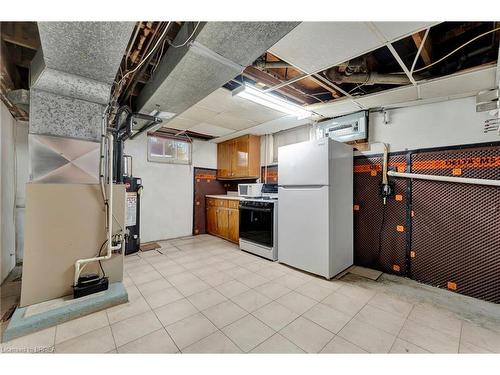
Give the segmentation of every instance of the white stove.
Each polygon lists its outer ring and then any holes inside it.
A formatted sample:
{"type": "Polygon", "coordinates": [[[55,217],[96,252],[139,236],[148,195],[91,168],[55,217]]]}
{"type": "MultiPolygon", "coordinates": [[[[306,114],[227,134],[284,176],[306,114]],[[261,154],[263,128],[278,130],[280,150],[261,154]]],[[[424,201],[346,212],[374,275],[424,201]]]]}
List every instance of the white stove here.
{"type": "MultiPolygon", "coordinates": [[[[277,194],[268,187],[264,185],[261,197],[243,198],[240,202],[239,208],[240,224],[239,230],[240,234],[239,244],[241,249],[274,261],[278,260],[277,231],[277,223],[278,201],[277,194]]],[[[271,188],[275,191],[275,186],[271,188]]]]}

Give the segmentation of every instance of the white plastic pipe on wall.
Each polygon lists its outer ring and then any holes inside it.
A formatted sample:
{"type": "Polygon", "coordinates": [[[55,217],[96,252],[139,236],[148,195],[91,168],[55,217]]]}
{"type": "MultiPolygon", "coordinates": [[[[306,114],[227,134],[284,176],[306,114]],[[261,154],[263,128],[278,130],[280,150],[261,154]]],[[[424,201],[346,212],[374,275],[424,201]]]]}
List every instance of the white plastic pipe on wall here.
{"type": "Polygon", "coordinates": [[[111,258],[113,250],[117,250],[121,248],[121,244],[114,246],[112,244],[112,238],[113,234],[112,228],[113,200],[113,144],[114,138],[112,134],[107,134],[108,144],[108,192],[107,196],[108,200],[107,211],[107,223],[108,221],[107,230],[107,251],[106,255],[97,257],[77,260],[75,263],[74,285],[77,285],[79,276],[81,271],[86,264],[102,260],[107,260],[111,258]]]}
{"type": "Polygon", "coordinates": [[[104,185],[104,164],[105,160],[104,151],[106,134],[107,122],[107,112],[109,108],[109,104],[105,109],[102,116],[101,129],[100,155],[99,166],[99,179],[102,197],[105,203],[107,198],[106,195],[104,185]]]}
{"type": "Polygon", "coordinates": [[[500,180],[481,179],[473,178],[469,178],[449,176],[428,175],[424,174],[407,173],[391,171],[386,172],[389,176],[396,177],[427,180],[436,181],[446,182],[461,183],[479,185],[496,186],[500,187],[500,180]]]}

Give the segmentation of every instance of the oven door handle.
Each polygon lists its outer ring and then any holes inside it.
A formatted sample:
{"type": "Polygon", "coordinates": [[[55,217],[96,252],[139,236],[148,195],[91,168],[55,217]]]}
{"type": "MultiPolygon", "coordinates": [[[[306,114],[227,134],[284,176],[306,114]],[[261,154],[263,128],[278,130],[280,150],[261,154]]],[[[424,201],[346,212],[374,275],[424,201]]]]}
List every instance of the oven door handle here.
{"type": "Polygon", "coordinates": [[[239,206],[239,209],[242,210],[254,211],[261,212],[272,212],[272,209],[268,208],[263,208],[251,207],[239,206]]]}

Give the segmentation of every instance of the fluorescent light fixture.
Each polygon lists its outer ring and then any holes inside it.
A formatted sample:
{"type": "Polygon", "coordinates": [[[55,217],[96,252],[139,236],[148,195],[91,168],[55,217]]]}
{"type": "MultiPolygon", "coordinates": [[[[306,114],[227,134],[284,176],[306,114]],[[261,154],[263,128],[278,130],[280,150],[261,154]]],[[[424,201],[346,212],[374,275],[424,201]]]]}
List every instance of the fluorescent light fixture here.
{"type": "Polygon", "coordinates": [[[293,104],[274,95],[265,93],[253,87],[249,86],[242,86],[232,91],[233,96],[238,96],[278,111],[292,115],[296,116],[298,120],[303,119],[311,116],[313,114],[309,111],[308,111],[297,105],[293,104]]]}

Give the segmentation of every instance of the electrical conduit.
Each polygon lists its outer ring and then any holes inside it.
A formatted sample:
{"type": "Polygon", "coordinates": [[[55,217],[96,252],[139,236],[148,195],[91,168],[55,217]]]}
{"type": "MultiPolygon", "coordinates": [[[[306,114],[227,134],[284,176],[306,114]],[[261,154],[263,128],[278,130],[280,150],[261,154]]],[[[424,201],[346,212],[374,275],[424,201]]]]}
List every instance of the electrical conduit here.
{"type": "Polygon", "coordinates": [[[447,176],[432,175],[409,173],[404,173],[392,171],[387,172],[388,176],[404,178],[419,179],[436,181],[447,182],[461,183],[479,185],[495,186],[500,187],[500,180],[481,179],[475,178],[470,178],[447,176]]]}

